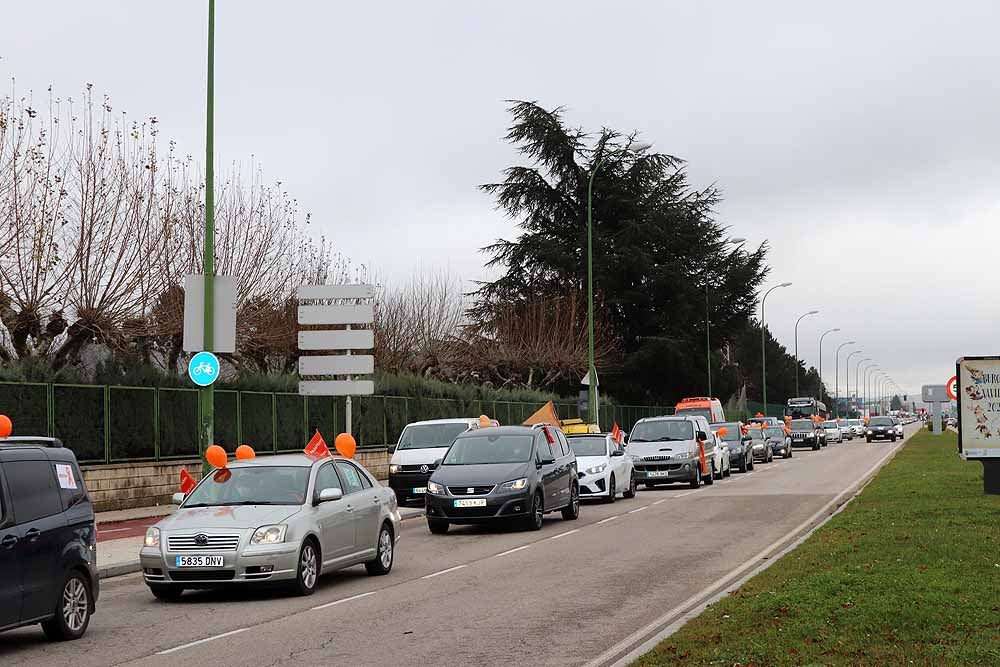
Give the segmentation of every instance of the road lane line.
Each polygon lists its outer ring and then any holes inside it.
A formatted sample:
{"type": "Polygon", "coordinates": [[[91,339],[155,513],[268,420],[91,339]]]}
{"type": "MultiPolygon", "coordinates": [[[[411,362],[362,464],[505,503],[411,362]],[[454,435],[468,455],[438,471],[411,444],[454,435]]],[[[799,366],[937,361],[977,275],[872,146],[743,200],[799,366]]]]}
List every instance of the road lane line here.
{"type": "Polygon", "coordinates": [[[468,567],[468,564],[463,564],[457,566],[440,571],[421,577],[423,579],[428,579],[432,578],[448,573],[462,569],[468,567]]]}
{"type": "Polygon", "coordinates": [[[212,641],[241,633],[251,629],[249,628],[243,628],[235,630],[213,636],[192,642],[158,652],[157,655],[165,655],[212,641]]]}
{"type": "Polygon", "coordinates": [[[503,552],[495,555],[495,557],[499,557],[508,555],[522,550],[527,549],[532,545],[530,543],[526,545],[520,546],[503,552]]]}
{"type": "Polygon", "coordinates": [[[633,509],[628,511],[628,514],[639,512],[648,508],[650,506],[641,506],[641,507],[633,509]]]}
{"type": "Polygon", "coordinates": [[[311,611],[315,611],[325,609],[337,605],[373,595],[377,592],[375,591],[368,592],[341,599],[320,605],[312,608],[311,611]]]}
{"type": "Polygon", "coordinates": [[[598,521],[596,525],[599,525],[607,523],[616,519],[621,515],[614,515],[616,516],[609,517],[598,521]]]}
{"type": "Polygon", "coordinates": [[[663,498],[651,504],[655,505],[658,505],[662,503],[666,502],[667,498],[663,498]]]}
{"type": "Polygon", "coordinates": [[[691,491],[686,492],[673,497],[675,498],[679,498],[690,495],[696,492],[695,490],[691,490],[691,491]]]}
{"type": "Polygon", "coordinates": [[[548,539],[552,540],[556,540],[571,534],[579,532],[580,529],[574,529],[569,531],[563,532],[548,539]]]}

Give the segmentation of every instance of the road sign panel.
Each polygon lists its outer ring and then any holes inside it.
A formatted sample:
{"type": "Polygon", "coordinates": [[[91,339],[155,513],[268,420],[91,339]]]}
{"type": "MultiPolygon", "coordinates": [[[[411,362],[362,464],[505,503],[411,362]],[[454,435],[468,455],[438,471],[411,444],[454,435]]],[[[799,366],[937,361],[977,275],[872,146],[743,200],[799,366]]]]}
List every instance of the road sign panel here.
{"type": "Polygon", "coordinates": [[[370,304],[355,304],[351,305],[299,305],[298,310],[298,323],[302,325],[342,325],[369,324],[374,321],[374,306],[370,304]]]}
{"type": "MultiPolygon", "coordinates": [[[[213,324],[213,352],[235,353],[236,309],[236,280],[232,276],[217,276],[213,280],[214,313],[213,324]]],[[[183,351],[196,352],[204,349],[204,275],[187,275],[184,279],[184,298],[183,351]]]]}
{"type": "Polygon", "coordinates": [[[203,387],[208,386],[215,382],[219,375],[220,368],[218,358],[210,352],[202,351],[193,356],[189,363],[188,372],[190,379],[196,384],[203,387]]]}
{"type": "Polygon", "coordinates": [[[922,385],[922,401],[928,403],[941,403],[948,402],[951,400],[948,394],[946,385],[922,385]]]}
{"type": "Polygon", "coordinates": [[[949,397],[953,400],[957,400],[958,396],[957,381],[957,375],[951,378],[946,385],[946,390],[949,397]]]}
{"type": "Polygon", "coordinates": [[[370,395],[374,393],[374,382],[370,380],[327,380],[323,381],[299,381],[299,395],[347,396],[370,395]]]}
{"type": "Polygon", "coordinates": [[[374,357],[370,355],[341,355],[337,356],[304,356],[299,358],[299,375],[309,376],[326,375],[364,375],[374,373],[374,357]]]}
{"type": "Polygon", "coordinates": [[[362,284],[350,284],[348,285],[302,285],[297,288],[297,299],[302,300],[352,299],[374,299],[375,291],[374,285],[362,284]]]}
{"type": "Polygon", "coordinates": [[[300,331],[298,335],[298,346],[300,350],[366,350],[374,348],[374,332],[370,330],[338,330],[336,331],[300,331]]]}

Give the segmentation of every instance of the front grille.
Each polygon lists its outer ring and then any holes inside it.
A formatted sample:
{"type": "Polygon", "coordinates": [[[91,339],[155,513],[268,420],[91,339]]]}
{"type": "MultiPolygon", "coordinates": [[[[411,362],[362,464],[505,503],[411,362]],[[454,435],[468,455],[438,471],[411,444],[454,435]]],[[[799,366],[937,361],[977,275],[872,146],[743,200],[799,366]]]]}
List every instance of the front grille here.
{"type": "Polygon", "coordinates": [[[672,457],[669,455],[651,455],[642,457],[641,461],[663,461],[670,460],[672,457]]]}
{"type": "Polygon", "coordinates": [[[492,491],[495,485],[482,485],[480,486],[449,486],[448,489],[451,494],[456,496],[479,495],[487,495],[492,491]]]}
{"type": "Polygon", "coordinates": [[[235,570],[175,570],[170,572],[170,576],[171,580],[181,582],[212,581],[226,581],[234,579],[235,574],[235,570]]]}
{"type": "Polygon", "coordinates": [[[792,432],[792,437],[797,438],[802,438],[813,437],[814,433],[798,432],[794,432],[793,434],[792,432]]]}
{"type": "MultiPolygon", "coordinates": [[[[423,465],[417,464],[415,465],[401,465],[399,471],[399,472],[404,473],[420,473],[424,472],[422,469],[423,465]]],[[[426,464],[427,472],[430,472],[436,469],[436,466],[432,464],[426,464]]]]}
{"type": "Polygon", "coordinates": [[[240,534],[219,535],[197,534],[196,535],[170,536],[167,540],[167,547],[170,552],[206,552],[237,551],[240,539],[240,534]],[[204,537],[199,543],[198,537],[204,537]]]}

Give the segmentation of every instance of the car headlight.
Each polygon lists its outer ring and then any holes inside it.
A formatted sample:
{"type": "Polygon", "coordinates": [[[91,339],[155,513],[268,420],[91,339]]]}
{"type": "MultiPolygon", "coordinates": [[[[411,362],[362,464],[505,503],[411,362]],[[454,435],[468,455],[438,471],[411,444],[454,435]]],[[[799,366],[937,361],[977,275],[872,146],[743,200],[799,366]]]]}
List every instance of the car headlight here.
{"type": "Polygon", "coordinates": [[[144,546],[149,547],[160,547],[160,529],[154,526],[147,527],[147,529],[144,541],[144,546]]]}
{"type": "Polygon", "coordinates": [[[593,466],[585,470],[585,474],[590,475],[599,474],[603,472],[607,468],[607,464],[598,464],[600,465],[593,466]]]}
{"type": "Polygon", "coordinates": [[[522,490],[527,487],[527,478],[521,478],[515,480],[507,481],[500,485],[499,490],[502,491],[511,491],[522,490]]]}
{"type": "Polygon", "coordinates": [[[867,432],[867,435],[872,435],[873,433],[873,431],[869,429],[867,432]]]}
{"type": "Polygon", "coordinates": [[[446,495],[444,486],[439,484],[432,481],[429,481],[427,485],[427,492],[432,494],[441,495],[446,495]]]}
{"type": "Polygon", "coordinates": [[[691,452],[678,452],[680,453],[675,453],[671,455],[671,460],[681,460],[693,458],[694,454],[691,452]]]}
{"type": "Polygon", "coordinates": [[[256,530],[251,539],[251,544],[255,545],[266,544],[276,544],[284,541],[287,527],[286,525],[270,525],[260,527],[256,530]]]}
{"type": "Polygon", "coordinates": [[[401,466],[397,464],[390,464],[389,467],[389,473],[393,474],[396,473],[400,472],[401,466]]]}

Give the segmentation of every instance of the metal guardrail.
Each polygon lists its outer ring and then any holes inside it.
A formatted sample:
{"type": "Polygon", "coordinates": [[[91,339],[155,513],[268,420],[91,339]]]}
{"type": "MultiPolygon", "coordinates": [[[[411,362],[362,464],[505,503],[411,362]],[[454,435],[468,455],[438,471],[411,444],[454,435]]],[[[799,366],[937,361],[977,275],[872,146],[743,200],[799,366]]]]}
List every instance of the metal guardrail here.
{"type": "MultiPolygon", "coordinates": [[[[75,452],[81,463],[97,464],[171,460],[198,457],[199,402],[197,389],[93,385],[0,382],[0,412],[12,418],[15,435],[45,435],[59,438],[75,452]]],[[[300,450],[316,428],[332,442],[334,434],[344,431],[344,398],[304,396],[297,393],[215,390],[215,441],[231,452],[240,444],[250,444],[261,454],[300,450]]],[[[539,408],[543,403],[470,400],[376,395],[353,398],[353,424],[359,447],[383,447],[396,441],[406,423],[428,419],[470,417],[486,414],[505,424],[519,424],[539,408]]],[[[609,428],[615,422],[628,431],[639,418],[673,413],[672,407],[654,406],[603,405],[600,422],[609,428]]],[[[560,419],[576,417],[577,407],[574,401],[554,402],[560,419]]]]}

